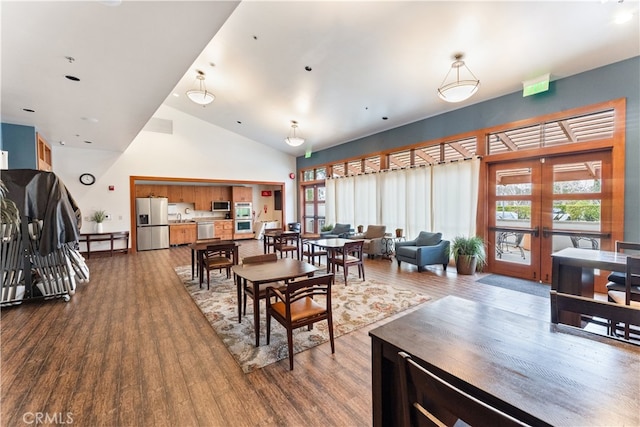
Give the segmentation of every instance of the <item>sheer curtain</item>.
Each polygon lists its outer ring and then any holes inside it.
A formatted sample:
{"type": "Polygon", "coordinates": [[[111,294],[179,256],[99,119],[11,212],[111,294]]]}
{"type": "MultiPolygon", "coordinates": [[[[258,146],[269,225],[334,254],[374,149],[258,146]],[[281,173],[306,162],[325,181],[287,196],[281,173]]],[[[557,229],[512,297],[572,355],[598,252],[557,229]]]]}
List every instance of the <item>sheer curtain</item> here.
{"type": "Polygon", "coordinates": [[[459,235],[471,236],[476,234],[476,224],[479,178],[480,159],[476,158],[471,160],[454,162],[433,166],[433,195],[432,199],[433,229],[442,232],[444,238],[449,240],[459,235]]]}
{"type": "Polygon", "coordinates": [[[352,225],[354,229],[358,225],[363,225],[365,230],[367,225],[380,224],[379,219],[379,214],[378,187],[377,180],[378,174],[364,174],[355,176],[354,185],[355,192],[354,197],[354,215],[352,225]]]}
{"type": "Polygon", "coordinates": [[[432,196],[431,191],[432,167],[420,167],[408,170],[406,174],[406,201],[405,228],[404,235],[409,239],[413,239],[421,231],[433,231],[431,202],[432,196]]]}

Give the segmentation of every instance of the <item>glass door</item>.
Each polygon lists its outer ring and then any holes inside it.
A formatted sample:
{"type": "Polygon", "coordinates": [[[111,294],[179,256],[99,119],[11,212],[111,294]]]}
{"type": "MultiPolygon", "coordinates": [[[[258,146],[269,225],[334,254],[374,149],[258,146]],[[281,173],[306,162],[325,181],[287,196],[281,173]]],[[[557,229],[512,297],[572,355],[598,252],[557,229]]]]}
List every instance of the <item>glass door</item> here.
{"type": "Polygon", "coordinates": [[[326,193],[324,184],[316,184],[312,185],[307,185],[303,187],[304,196],[303,231],[305,233],[320,233],[321,229],[325,223],[325,203],[326,193]]]}
{"type": "Polygon", "coordinates": [[[551,284],[552,276],[551,254],[567,247],[591,249],[611,249],[612,200],[611,185],[611,156],[609,151],[495,164],[489,165],[489,231],[488,235],[489,259],[492,272],[551,284]]]}

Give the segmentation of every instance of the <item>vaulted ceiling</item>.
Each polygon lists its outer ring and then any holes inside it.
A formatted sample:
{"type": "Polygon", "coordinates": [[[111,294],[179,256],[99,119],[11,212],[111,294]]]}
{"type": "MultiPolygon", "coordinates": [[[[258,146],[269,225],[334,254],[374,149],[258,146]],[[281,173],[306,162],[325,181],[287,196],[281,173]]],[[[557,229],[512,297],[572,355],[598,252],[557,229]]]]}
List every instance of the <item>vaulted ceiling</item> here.
{"type": "Polygon", "coordinates": [[[55,148],[76,147],[123,151],[162,104],[166,105],[294,156],[324,148],[523,89],[522,82],[549,72],[553,80],[640,55],[639,2],[588,1],[574,2],[458,2],[246,1],[242,2],[208,1],[189,2],[108,0],[63,2],[0,2],[2,41],[1,122],[35,126],[55,148]],[[481,84],[478,93],[469,100],[455,105],[439,100],[436,92],[458,51],[481,84]],[[184,94],[195,85],[196,69],[206,73],[205,85],[217,98],[207,107],[195,105],[184,94]],[[298,132],[307,141],[297,149],[284,144],[292,120],[299,122],[298,132]],[[629,12],[632,18],[624,24],[615,23],[618,15],[629,12]],[[78,77],[78,82],[64,76],[78,77]]]}

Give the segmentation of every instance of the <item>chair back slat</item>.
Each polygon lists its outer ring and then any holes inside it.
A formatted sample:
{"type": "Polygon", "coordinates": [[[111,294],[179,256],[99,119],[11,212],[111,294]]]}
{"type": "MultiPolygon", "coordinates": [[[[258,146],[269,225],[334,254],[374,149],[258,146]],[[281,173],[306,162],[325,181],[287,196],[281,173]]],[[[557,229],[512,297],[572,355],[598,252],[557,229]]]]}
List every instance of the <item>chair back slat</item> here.
{"type": "Polygon", "coordinates": [[[415,426],[449,426],[455,424],[457,420],[461,420],[469,425],[506,426],[525,426],[530,425],[513,417],[456,387],[436,374],[415,362],[410,355],[404,352],[398,352],[400,392],[403,422],[402,426],[406,427],[415,426]]]}

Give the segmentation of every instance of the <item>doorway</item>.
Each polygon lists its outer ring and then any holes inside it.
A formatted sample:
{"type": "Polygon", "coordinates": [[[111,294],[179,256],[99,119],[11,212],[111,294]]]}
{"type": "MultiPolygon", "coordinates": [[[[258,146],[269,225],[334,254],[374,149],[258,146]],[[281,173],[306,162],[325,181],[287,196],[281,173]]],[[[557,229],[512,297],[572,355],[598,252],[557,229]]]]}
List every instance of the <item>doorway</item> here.
{"type": "Polygon", "coordinates": [[[605,150],[591,153],[534,158],[525,160],[489,164],[489,209],[488,258],[492,272],[547,283],[552,282],[552,263],[551,254],[567,247],[577,247],[589,249],[611,249],[612,199],[612,181],[611,150],[605,150]]]}
{"type": "Polygon", "coordinates": [[[319,233],[325,224],[325,211],[326,189],[324,184],[303,185],[304,202],[302,219],[303,217],[303,233],[319,233]]]}

